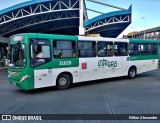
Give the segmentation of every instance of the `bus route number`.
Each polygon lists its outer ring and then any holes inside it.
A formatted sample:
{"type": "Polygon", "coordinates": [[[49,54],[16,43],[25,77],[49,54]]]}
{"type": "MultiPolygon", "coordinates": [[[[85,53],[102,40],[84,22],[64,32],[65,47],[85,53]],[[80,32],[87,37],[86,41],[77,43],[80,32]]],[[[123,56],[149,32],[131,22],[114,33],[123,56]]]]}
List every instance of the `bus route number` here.
{"type": "Polygon", "coordinates": [[[59,64],[61,66],[68,66],[72,64],[72,62],[70,61],[60,61],[59,64]]]}

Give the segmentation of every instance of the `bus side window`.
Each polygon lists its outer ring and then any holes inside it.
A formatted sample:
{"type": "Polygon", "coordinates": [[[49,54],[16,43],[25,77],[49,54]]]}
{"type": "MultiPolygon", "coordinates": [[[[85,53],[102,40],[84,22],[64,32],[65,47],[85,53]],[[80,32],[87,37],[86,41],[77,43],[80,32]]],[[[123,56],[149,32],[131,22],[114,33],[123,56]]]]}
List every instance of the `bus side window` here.
{"type": "Polygon", "coordinates": [[[152,55],[157,55],[158,51],[156,50],[158,50],[157,46],[158,48],[157,44],[152,44],[152,55]]]}
{"type": "Polygon", "coordinates": [[[151,49],[151,44],[149,43],[141,43],[141,55],[151,55],[152,54],[151,49]]]}
{"type": "Polygon", "coordinates": [[[78,44],[78,56],[81,57],[96,57],[96,42],[92,41],[79,41],[78,44]]]}
{"type": "Polygon", "coordinates": [[[98,51],[98,57],[102,57],[113,56],[114,54],[113,46],[113,42],[104,42],[100,41],[97,43],[98,51]]]}
{"type": "Polygon", "coordinates": [[[51,55],[50,48],[50,44],[49,40],[45,39],[30,39],[30,47],[31,53],[30,51],[31,55],[30,53],[31,59],[31,67],[36,67],[49,62],[51,61],[51,55]]]}
{"type": "Polygon", "coordinates": [[[115,42],[114,45],[114,50],[115,56],[127,56],[128,54],[128,43],[122,42],[115,42]]]}
{"type": "Polygon", "coordinates": [[[77,55],[76,50],[76,42],[75,41],[71,41],[65,40],[67,41],[61,40],[56,40],[58,41],[53,41],[53,46],[54,58],[60,59],[61,58],[73,58],[77,56],[76,53],[77,55]]]}
{"type": "Polygon", "coordinates": [[[142,43],[141,46],[141,54],[144,55],[156,55],[157,53],[157,44],[146,43],[142,43]]]}
{"type": "Polygon", "coordinates": [[[133,56],[138,55],[140,55],[140,51],[141,47],[140,49],[140,43],[130,43],[129,46],[129,52],[130,50],[129,55],[133,56]]]}

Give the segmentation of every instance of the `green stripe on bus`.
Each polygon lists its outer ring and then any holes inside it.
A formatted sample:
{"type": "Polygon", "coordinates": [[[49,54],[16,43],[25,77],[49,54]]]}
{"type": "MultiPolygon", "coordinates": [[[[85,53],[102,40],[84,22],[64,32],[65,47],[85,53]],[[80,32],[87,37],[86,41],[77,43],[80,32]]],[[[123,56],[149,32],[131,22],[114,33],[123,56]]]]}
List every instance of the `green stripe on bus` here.
{"type": "Polygon", "coordinates": [[[141,55],[139,56],[130,56],[130,60],[132,61],[137,60],[145,60],[154,59],[158,59],[158,55],[147,55],[143,56],[141,55]]]}
{"type": "Polygon", "coordinates": [[[146,40],[134,39],[130,39],[128,40],[132,43],[156,43],[157,45],[158,41],[152,40],[146,40]]]}

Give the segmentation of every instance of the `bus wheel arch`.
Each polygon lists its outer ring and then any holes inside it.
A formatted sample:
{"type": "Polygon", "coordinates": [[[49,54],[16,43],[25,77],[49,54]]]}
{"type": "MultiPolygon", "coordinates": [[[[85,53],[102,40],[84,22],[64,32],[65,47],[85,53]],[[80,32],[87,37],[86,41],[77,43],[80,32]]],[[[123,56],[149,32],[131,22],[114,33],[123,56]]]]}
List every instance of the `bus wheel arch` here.
{"type": "Polygon", "coordinates": [[[136,77],[137,73],[137,67],[135,66],[131,66],[128,71],[128,76],[130,79],[134,79],[136,77]]]}
{"type": "Polygon", "coordinates": [[[62,90],[69,88],[72,83],[73,83],[73,77],[71,73],[69,72],[64,72],[60,73],[57,77],[56,81],[56,85],[57,89],[62,90]]]}

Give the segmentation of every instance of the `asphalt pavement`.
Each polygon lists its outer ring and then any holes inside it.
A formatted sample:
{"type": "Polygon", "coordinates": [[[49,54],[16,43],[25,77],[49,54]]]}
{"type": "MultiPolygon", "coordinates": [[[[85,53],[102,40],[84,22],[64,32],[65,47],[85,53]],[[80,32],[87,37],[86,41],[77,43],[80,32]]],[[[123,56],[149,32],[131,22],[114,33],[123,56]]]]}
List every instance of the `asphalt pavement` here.
{"type": "MultiPolygon", "coordinates": [[[[125,121],[121,120],[117,120],[115,114],[160,114],[160,69],[153,71],[144,73],[139,75],[134,79],[129,79],[125,77],[121,77],[94,81],[87,82],[75,84],[73,84],[71,88],[66,90],[58,90],[54,87],[40,89],[29,91],[24,91],[8,83],[7,72],[6,70],[0,71],[0,114],[112,114],[115,120],[98,120],[90,121],[92,120],[64,121],[62,120],[58,122],[77,123],[85,122],[90,123],[138,123],[143,123],[152,122],[158,123],[159,121],[152,121],[144,120],[146,121],[128,120],[125,121]]],[[[47,122],[53,122],[52,120],[47,122]]]]}

